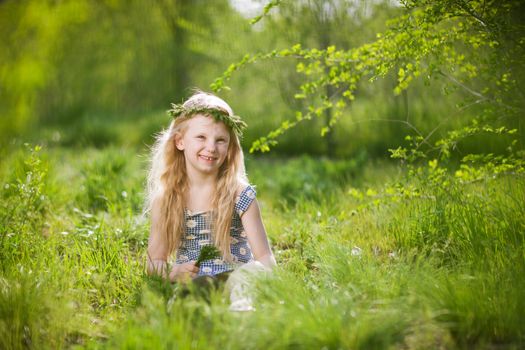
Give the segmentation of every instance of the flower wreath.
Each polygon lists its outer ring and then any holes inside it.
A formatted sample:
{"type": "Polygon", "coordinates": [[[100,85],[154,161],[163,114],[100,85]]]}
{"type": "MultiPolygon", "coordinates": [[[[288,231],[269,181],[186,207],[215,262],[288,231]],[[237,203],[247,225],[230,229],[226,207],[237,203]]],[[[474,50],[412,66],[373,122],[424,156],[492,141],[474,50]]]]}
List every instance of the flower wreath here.
{"type": "Polygon", "coordinates": [[[185,107],[181,104],[172,104],[172,109],[168,110],[168,114],[175,119],[181,116],[186,116],[191,117],[198,114],[212,116],[216,121],[220,121],[232,129],[238,137],[242,137],[243,130],[247,125],[239,116],[235,115],[230,115],[225,111],[221,110],[217,108],[203,107],[185,107]]]}

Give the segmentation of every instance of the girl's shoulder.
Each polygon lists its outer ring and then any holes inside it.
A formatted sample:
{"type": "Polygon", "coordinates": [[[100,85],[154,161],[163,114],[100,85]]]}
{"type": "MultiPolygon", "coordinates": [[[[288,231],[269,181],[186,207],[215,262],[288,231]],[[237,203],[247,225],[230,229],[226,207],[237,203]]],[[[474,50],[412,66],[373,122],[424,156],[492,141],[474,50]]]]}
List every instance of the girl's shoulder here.
{"type": "Polygon", "coordinates": [[[251,203],[255,200],[256,196],[256,192],[253,186],[247,183],[246,183],[239,186],[237,190],[237,194],[235,202],[235,210],[240,217],[247,210],[251,203]]]}
{"type": "Polygon", "coordinates": [[[239,181],[236,191],[236,197],[238,198],[244,193],[251,190],[255,192],[255,188],[249,183],[245,181],[239,181]]]}

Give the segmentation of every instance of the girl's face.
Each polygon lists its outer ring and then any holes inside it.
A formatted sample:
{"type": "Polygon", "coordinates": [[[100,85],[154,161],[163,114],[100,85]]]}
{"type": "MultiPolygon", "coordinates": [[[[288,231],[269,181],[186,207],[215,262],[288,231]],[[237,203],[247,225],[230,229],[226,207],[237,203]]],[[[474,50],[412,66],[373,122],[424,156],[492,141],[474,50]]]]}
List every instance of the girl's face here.
{"type": "Polygon", "coordinates": [[[186,121],[185,130],[182,136],[176,138],[176,148],[184,152],[188,174],[191,174],[192,171],[196,171],[202,174],[217,174],[220,168],[227,156],[230,142],[230,134],[228,129],[224,123],[215,121],[213,118],[201,115],[197,115],[186,121]]]}

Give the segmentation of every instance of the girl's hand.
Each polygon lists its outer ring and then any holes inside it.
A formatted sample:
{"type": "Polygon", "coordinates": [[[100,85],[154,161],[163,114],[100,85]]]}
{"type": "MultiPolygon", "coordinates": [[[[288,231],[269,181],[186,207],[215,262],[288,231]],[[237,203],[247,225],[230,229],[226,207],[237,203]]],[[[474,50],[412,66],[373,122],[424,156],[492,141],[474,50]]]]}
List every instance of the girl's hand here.
{"type": "Polygon", "coordinates": [[[174,265],[169,275],[169,280],[172,282],[184,282],[182,283],[188,282],[192,278],[196,276],[199,270],[197,266],[195,261],[191,261],[186,263],[174,265]]]}

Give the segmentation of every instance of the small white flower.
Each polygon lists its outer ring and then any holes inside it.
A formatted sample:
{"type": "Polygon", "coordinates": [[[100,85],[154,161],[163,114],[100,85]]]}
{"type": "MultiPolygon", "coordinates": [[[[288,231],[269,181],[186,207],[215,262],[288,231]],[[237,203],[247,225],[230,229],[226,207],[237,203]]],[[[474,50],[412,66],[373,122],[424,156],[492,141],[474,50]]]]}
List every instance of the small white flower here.
{"type": "Polygon", "coordinates": [[[189,258],[185,255],[180,255],[179,258],[181,261],[187,261],[188,259],[189,258]]]}
{"type": "Polygon", "coordinates": [[[252,199],[256,197],[254,196],[256,196],[254,191],[252,190],[248,190],[246,194],[248,198],[252,199]]]}
{"type": "Polygon", "coordinates": [[[70,233],[66,231],[62,231],[61,234],[63,235],[67,235],[70,233]]]}
{"type": "Polygon", "coordinates": [[[199,233],[202,234],[209,234],[210,232],[210,230],[208,229],[203,229],[202,231],[201,229],[199,233]]]}
{"type": "Polygon", "coordinates": [[[186,225],[188,228],[192,228],[196,227],[197,224],[195,220],[190,219],[190,221],[189,219],[186,223],[186,225]]]}
{"type": "Polygon", "coordinates": [[[210,267],[203,267],[202,270],[204,273],[210,273],[212,272],[212,268],[210,267]]]}
{"type": "Polygon", "coordinates": [[[224,263],[222,259],[215,259],[214,262],[214,264],[218,265],[222,265],[224,263]]]}
{"type": "Polygon", "coordinates": [[[362,251],[362,249],[356,246],[354,246],[351,251],[351,254],[355,256],[357,256],[361,255],[362,251]]]}
{"type": "Polygon", "coordinates": [[[201,247],[207,245],[211,244],[210,243],[210,241],[208,240],[201,240],[200,239],[199,244],[201,247]]]}
{"type": "Polygon", "coordinates": [[[247,235],[245,231],[242,231],[240,234],[241,237],[247,237],[247,235]]]}
{"type": "Polygon", "coordinates": [[[230,242],[231,240],[231,244],[237,244],[239,242],[238,239],[237,239],[233,237],[231,237],[230,242]]]}
{"type": "Polygon", "coordinates": [[[121,194],[123,198],[127,198],[128,195],[126,191],[122,191],[121,194]]]}
{"type": "Polygon", "coordinates": [[[255,311],[256,309],[254,308],[252,299],[249,297],[244,297],[239,299],[235,299],[232,297],[230,297],[232,301],[229,307],[229,311],[238,312],[242,312],[255,311]]]}
{"type": "Polygon", "coordinates": [[[246,255],[247,252],[245,248],[240,248],[239,252],[240,252],[241,255],[246,255]]]}
{"type": "Polygon", "coordinates": [[[57,142],[59,142],[61,138],[61,135],[59,131],[54,131],[52,135],[52,141],[57,142]]]}
{"type": "Polygon", "coordinates": [[[186,239],[191,240],[195,239],[196,237],[193,235],[188,235],[187,234],[186,239]]]}

